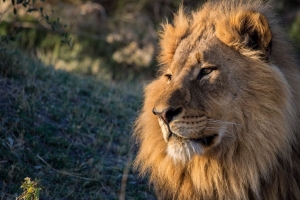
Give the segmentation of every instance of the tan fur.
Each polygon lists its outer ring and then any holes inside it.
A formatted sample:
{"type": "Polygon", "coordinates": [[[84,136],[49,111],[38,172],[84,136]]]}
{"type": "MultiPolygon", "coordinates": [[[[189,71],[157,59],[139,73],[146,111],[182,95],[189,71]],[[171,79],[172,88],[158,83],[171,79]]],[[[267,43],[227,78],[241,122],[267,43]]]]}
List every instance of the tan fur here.
{"type": "Polygon", "coordinates": [[[257,1],[225,0],[223,1],[210,1],[190,16],[185,14],[182,7],[175,16],[173,24],[165,23],[161,32],[159,61],[161,64],[160,75],[145,88],[144,106],[136,122],[135,137],[140,145],[135,164],[142,175],[148,175],[159,199],[231,199],[258,199],[275,200],[300,198],[300,96],[300,77],[299,66],[291,55],[291,51],[270,5],[257,1]],[[153,114],[153,108],[158,114],[170,107],[181,109],[167,125],[163,118],[153,114]],[[202,139],[217,134],[209,145],[193,140],[198,138],[202,139]],[[197,75],[206,67],[214,69],[204,76],[197,75]],[[174,133],[171,137],[169,130],[174,133]]]}

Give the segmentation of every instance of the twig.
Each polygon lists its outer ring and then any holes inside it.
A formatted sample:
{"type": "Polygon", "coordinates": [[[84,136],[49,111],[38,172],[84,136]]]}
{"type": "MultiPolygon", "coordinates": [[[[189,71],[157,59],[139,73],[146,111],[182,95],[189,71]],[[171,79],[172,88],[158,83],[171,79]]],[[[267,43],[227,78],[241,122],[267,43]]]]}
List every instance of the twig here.
{"type": "Polygon", "coordinates": [[[93,179],[79,176],[75,174],[69,172],[63,171],[58,170],[54,168],[42,158],[38,155],[37,154],[37,158],[38,158],[49,167],[54,171],[58,173],[66,175],[77,178],[90,181],[98,181],[97,179],[93,179]]]}
{"type": "Polygon", "coordinates": [[[125,200],[126,187],[127,183],[128,176],[130,168],[132,162],[133,148],[130,148],[130,152],[129,150],[128,156],[129,156],[126,164],[124,168],[122,177],[120,193],[119,198],[119,200],[125,200]]]}

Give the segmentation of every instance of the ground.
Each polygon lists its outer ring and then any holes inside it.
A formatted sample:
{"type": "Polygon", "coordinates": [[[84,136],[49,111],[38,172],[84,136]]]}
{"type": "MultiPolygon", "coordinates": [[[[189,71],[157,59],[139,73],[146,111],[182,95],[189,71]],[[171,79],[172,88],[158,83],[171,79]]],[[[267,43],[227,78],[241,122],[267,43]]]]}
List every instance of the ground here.
{"type": "Polygon", "coordinates": [[[153,195],[145,179],[140,179],[130,166],[135,153],[134,143],[131,138],[132,126],[137,113],[141,106],[141,96],[142,84],[126,82],[105,82],[99,79],[81,76],[59,70],[55,70],[50,66],[45,66],[40,62],[14,49],[1,45],[0,50],[0,140],[0,199],[14,199],[22,193],[21,185],[26,176],[37,181],[42,189],[40,199],[117,199],[125,194],[126,199],[152,199],[153,195]]]}

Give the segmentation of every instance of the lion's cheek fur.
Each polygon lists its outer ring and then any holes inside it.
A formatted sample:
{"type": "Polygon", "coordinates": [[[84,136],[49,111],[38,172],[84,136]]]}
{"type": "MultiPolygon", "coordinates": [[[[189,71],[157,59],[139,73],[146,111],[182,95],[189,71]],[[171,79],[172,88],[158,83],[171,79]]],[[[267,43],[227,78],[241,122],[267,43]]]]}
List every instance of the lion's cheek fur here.
{"type": "Polygon", "coordinates": [[[260,154],[260,158],[262,163],[266,161],[271,165],[279,154],[290,153],[290,145],[294,139],[292,131],[293,123],[290,122],[294,115],[292,101],[292,94],[286,79],[280,70],[275,65],[260,65],[257,63],[250,69],[253,71],[246,71],[249,73],[244,73],[245,87],[240,93],[242,95],[238,104],[239,110],[234,114],[238,121],[235,121],[239,124],[242,124],[243,129],[236,134],[240,143],[246,140],[249,150],[258,148],[256,146],[260,146],[261,150],[264,149],[260,154]]]}
{"type": "MultiPolygon", "coordinates": [[[[240,91],[241,95],[241,99],[238,105],[243,116],[241,115],[238,123],[242,124],[244,128],[241,132],[244,141],[253,141],[253,147],[257,146],[257,144],[264,143],[263,147],[267,148],[269,146],[274,148],[271,152],[277,153],[282,152],[287,152],[290,142],[295,138],[292,138],[292,128],[293,124],[287,119],[292,119],[294,115],[292,101],[292,94],[286,79],[280,70],[275,65],[260,65],[258,63],[244,74],[245,84],[244,91],[240,91]],[[249,132],[254,135],[245,134],[242,132],[249,132]],[[275,148],[277,152],[274,152],[275,148]]],[[[236,112],[234,116],[239,116],[236,112]]]]}

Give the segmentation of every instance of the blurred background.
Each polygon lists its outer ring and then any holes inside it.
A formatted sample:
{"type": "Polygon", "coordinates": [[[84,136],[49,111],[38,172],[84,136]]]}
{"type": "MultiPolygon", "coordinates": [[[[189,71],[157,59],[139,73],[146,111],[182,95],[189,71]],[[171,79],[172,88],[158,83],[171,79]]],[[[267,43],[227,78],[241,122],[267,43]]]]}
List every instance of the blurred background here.
{"type": "MultiPolygon", "coordinates": [[[[187,11],[194,9],[206,1],[200,0],[97,0],[92,1],[80,0],[0,0],[0,199],[100,199],[155,199],[151,187],[143,177],[139,177],[137,171],[133,169],[132,162],[136,153],[136,146],[132,137],[135,119],[142,105],[142,87],[154,77],[157,69],[156,57],[158,52],[158,32],[162,21],[171,20],[178,7],[183,4],[187,11]]],[[[300,0],[272,0],[286,33],[297,50],[296,55],[300,53],[300,0]]]]}
{"type": "MultiPolygon", "coordinates": [[[[23,7],[22,4],[16,4],[17,15],[13,14],[11,1],[1,1],[0,36],[9,35],[13,35],[17,40],[17,45],[27,52],[34,55],[46,64],[52,65],[57,69],[62,69],[91,76],[99,76],[110,79],[116,80],[125,79],[130,80],[142,76],[148,76],[152,74],[155,69],[156,63],[155,58],[158,50],[157,43],[157,31],[161,22],[166,19],[171,19],[173,14],[181,3],[181,1],[188,11],[205,1],[185,0],[96,0],[92,1],[80,0],[48,0],[44,1],[35,1],[34,8],[38,8],[38,11],[27,13],[28,7],[23,7]],[[63,29],[71,39],[69,46],[61,42],[62,37],[58,32],[54,31],[45,19],[45,15],[49,16],[49,22],[58,20],[63,25],[63,29]],[[44,8],[41,13],[40,7],[44,8]]],[[[299,0],[275,0],[274,3],[287,32],[294,41],[297,46],[300,42],[300,5],[299,0]]]]}

